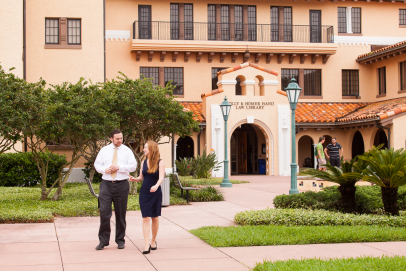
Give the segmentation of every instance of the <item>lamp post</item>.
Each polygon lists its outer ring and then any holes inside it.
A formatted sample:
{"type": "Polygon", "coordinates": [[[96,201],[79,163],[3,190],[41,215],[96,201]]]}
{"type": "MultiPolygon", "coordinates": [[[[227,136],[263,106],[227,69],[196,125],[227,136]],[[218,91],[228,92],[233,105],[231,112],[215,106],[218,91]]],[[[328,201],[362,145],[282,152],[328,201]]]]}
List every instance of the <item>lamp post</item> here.
{"type": "Polygon", "coordinates": [[[221,185],[220,183],[220,187],[232,187],[232,184],[231,184],[229,179],[228,164],[229,163],[228,158],[228,152],[227,141],[228,143],[227,136],[227,122],[231,107],[231,104],[228,102],[226,96],[220,106],[220,107],[222,111],[223,117],[225,123],[224,130],[224,134],[225,138],[224,139],[225,143],[225,147],[224,170],[224,175],[221,185]]]}
{"type": "Polygon", "coordinates": [[[297,188],[297,172],[296,155],[296,151],[295,128],[295,111],[299,97],[301,89],[297,83],[296,84],[296,79],[293,77],[291,81],[287,87],[285,88],[288,98],[292,112],[291,116],[292,132],[292,152],[291,175],[291,189],[289,190],[289,194],[298,194],[299,192],[297,188]]]}

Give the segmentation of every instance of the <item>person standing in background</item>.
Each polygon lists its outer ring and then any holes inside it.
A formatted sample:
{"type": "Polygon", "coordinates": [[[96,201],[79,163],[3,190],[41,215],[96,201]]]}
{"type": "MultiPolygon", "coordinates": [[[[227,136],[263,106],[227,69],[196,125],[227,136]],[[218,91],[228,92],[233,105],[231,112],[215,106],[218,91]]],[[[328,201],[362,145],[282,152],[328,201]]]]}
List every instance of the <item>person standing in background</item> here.
{"type": "Polygon", "coordinates": [[[324,171],[326,170],[326,167],[324,166],[326,163],[325,154],[323,151],[323,145],[325,141],[325,137],[324,136],[320,136],[322,137],[319,137],[319,141],[316,147],[316,153],[318,160],[319,170],[324,171]]]}
{"type": "Polygon", "coordinates": [[[333,137],[332,139],[332,143],[328,144],[328,145],[324,150],[325,155],[330,159],[330,164],[339,168],[341,168],[341,158],[343,155],[343,150],[341,145],[336,141],[336,137],[333,137]],[[329,154],[327,152],[328,150],[329,154]]]}

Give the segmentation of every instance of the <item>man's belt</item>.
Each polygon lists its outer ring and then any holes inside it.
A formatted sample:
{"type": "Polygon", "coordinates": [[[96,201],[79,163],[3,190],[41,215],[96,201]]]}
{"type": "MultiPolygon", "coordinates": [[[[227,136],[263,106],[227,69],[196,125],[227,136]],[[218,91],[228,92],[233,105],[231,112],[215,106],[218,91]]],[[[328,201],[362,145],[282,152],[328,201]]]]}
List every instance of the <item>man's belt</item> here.
{"type": "Polygon", "coordinates": [[[129,180],[128,179],[116,180],[107,180],[103,179],[103,180],[108,182],[115,183],[125,181],[129,180]]]}

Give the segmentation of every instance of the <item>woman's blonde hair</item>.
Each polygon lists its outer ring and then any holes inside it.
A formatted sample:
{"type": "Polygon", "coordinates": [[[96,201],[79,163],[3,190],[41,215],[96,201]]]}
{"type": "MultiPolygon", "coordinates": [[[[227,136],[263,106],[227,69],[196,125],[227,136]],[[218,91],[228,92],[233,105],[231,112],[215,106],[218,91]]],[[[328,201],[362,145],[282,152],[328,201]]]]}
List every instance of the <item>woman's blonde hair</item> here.
{"type": "Polygon", "coordinates": [[[149,155],[148,160],[149,158],[148,173],[150,173],[151,174],[156,172],[158,168],[158,163],[160,156],[158,145],[156,142],[152,141],[148,141],[147,143],[148,145],[149,155]]]}

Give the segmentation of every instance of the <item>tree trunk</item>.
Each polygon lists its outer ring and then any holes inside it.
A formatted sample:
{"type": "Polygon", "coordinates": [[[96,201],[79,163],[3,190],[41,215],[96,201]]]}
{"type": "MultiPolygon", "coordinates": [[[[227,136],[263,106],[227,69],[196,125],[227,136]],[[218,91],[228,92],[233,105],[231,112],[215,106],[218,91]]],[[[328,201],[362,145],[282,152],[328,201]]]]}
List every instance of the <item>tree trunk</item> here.
{"type": "Polygon", "coordinates": [[[89,179],[91,182],[92,184],[93,182],[93,180],[95,172],[95,167],[93,166],[91,166],[91,169],[89,175],[89,179]]]}
{"type": "Polygon", "coordinates": [[[338,189],[341,195],[341,204],[343,208],[345,213],[354,213],[356,210],[355,193],[356,189],[355,185],[347,186],[340,185],[338,189]]]}
{"type": "Polygon", "coordinates": [[[398,198],[398,187],[394,188],[388,187],[381,187],[382,198],[384,206],[385,213],[398,216],[399,215],[398,198]]]}
{"type": "Polygon", "coordinates": [[[130,182],[130,184],[129,195],[133,195],[137,194],[137,182],[130,182]]]}

